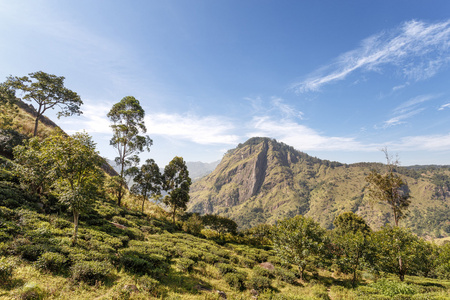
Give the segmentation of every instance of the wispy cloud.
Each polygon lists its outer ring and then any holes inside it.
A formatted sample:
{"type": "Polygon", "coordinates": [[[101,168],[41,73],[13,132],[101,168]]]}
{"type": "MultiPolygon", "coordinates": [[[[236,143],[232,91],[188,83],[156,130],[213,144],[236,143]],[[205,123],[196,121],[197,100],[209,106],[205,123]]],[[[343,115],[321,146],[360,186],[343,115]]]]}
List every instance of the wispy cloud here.
{"type": "Polygon", "coordinates": [[[275,119],[268,116],[262,117],[254,117],[249,125],[250,129],[247,135],[248,137],[257,136],[265,136],[275,138],[302,151],[313,150],[363,150],[368,148],[355,140],[354,138],[342,137],[330,137],[322,135],[316,131],[306,126],[293,121],[275,119]]]}
{"type": "Polygon", "coordinates": [[[447,108],[450,108],[450,103],[447,103],[445,104],[441,106],[440,106],[438,110],[442,111],[443,110],[447,108]]]}
{"type": "Polygon", "coordinates": [[[159,135],[171,138],[175,138],[190,141],[195,143],[207,145],[210,144],[222,144],[235,145],[240,141],[238,136],[231,133],[235,128],[234,124],[230,121],[223,117],[217,116],[197,116],[189,114],[174,114],[158,113],[146,116],[145,121],[149,135],[159,135]]]}
{"type": "Polygon", "coordinates": [[[413,80],[419,80],[431,77],[440,69],[450,62],[450,19],[444,22],[432,23],[428,23],[413,20],[405,23],[394,30],[380,33],[363,40],[360,47],[341,55],[331,64],[322,68],[302,81],[293,85],[293,88],[298,92],[318,91],[323,85],[333,82],[345,79],[348,75],[358,70],[367,71],[379,71],[384,65],[391,65],[396,67],[407,78],[413,80]]]}
{"type": "Polygon", "coordinates": [[[448,134],[431,135],[423,136],[411,136],[402,138],[398,144],[393,146],[394,150],[398,149],[399,150],[409,151],[413,149],[415,150],[438,151],[450,151],[450,133],[448,134]]]}
{"type": "Polygon", "coordinates": [[[286,118],[297,118],[302,119],[304,114],[300,111],[296,110],[293,106],[286,104],[281,98],[277,97],[273,97],[271,102],[274,107],[281,112],[282,116],[286,118]]]}
{"type": "Polygon", "coordinates": [[[394,116],[387,120],[383,122],[382,128],[386,128],[406,123],[405,120],[410,118],[420,113],[426,109],[426,108],[422,106],[423,103],[436,98],[440,95],[420,95],[402,103],[393,110],[393,114],[394,116]]]}

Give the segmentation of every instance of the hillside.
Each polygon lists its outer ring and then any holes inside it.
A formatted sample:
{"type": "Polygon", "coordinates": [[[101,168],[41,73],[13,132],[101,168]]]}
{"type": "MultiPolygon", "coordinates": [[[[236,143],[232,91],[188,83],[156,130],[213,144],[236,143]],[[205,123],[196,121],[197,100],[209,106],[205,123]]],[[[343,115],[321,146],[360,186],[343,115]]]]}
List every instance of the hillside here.
{"type": "MultiPolygon", "coordinates": [[[[372,168],[383,168],[381,164],[370,163],[344,164],[318,159],[296,150],[292,147],[268,138],[251,138],[245,143],[227,152],[218,166],[213,172],[192,185],[189,211],[203,213],[217,213],[234,219],[241,228],[249,228],[261,223],[273,223],[277,220],[299,214],[312,217],[326,228],[331,228],[335,216],[345,211],[355,212],[364,218],[373,228],[377,228],[391,221],[390,211],[386,205],[369,203],[365,196],[367,186],[365,178],[372,168]]],[[[450,232],[450,192],[450,171],[448,167],[434,167],[398,168],[408,184],[413,197],[409,216],[402,222],[419,235],[449,236],[450,232]]]]}

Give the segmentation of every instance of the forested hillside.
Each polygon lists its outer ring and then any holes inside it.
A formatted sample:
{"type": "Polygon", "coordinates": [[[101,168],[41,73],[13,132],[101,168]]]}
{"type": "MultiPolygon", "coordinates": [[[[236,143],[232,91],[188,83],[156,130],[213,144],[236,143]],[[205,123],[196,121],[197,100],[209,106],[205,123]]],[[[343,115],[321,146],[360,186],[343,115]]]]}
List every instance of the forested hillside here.
{"type": "MultiPolygon", "coordinates": [[[[203,213],[218,213],[236,221],[241,228],[249,228],[262,223],[274,224],[278,220],[300,214],[311,217],[325,228],[332,228],[333,219],[341,213],[347,211],[355,212],[366,220],[371,227],[375,229],[393,221],[391,213],[386,204],[370,201],[367,197],[367,176],[372,169],[383,170],[383,164],[368,163],[346,164],[319,159],[298,151],[292,147],[268,138],[251,138],[246,142],[228,151],[215,171],[192,185],[189,211],[203,213]]],[[[402,224],[422,236],[437,237],[450,236],[450,167],[427,166],[421,167],[417,166],[409,168],[398,167],[396,171],[400,173],[408,185],[412,196],[409,212],[402,224]]]]}

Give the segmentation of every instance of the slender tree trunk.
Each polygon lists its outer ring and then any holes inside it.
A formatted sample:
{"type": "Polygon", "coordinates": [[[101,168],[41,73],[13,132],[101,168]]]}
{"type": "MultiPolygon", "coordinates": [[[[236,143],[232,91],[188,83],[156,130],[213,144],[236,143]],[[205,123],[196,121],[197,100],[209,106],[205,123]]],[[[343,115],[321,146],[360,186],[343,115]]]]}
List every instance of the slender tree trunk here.
{"type": "Polygon", "coordinates": [[[144,213],[144,207],[146,198],[144,196],[142,203],[142,213],[144,213]]]}
{"type": "Polygon", "coordinates": [[[38,124],[40,116],[38,115],[35,120],[34,132],[33,136],[37,136],[38,124]]]}
{"type": "Polygon", "coordinates": [[[79,216],[79,212],[75,210],[74,211],[73,213],[74,217],[74,231],[73,236],[72,245],[76,245],[77,241],[78,226],[79,216]]]}

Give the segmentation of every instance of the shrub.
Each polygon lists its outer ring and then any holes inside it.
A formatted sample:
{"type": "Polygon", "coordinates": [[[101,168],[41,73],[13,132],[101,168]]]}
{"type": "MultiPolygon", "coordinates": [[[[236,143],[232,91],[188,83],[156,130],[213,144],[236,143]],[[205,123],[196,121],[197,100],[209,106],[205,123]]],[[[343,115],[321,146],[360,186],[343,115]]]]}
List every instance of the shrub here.
{"type": "Polygon", "coordinates": [[[238,290],[242,290],[245,289],[245,285],[246,275],[242,273],[228,273],[226,274],[225,274],[224,278],[226,282],[229,286],[238,290]]]}
{"type": "Polygon", "coordinates": [[[138,288],[142,291],[149,293],[152,297],[159,298],[163,293],[158,281],[146,275],[142,276],[140,276],[136,281],[138,288]]]}
{"type": "Polygon", "coordinates": [[[210,253],[204,253],[203,256],[203,261],[207,262],[208,263],[213,264],[219,261],[219,257],[210,253]]]}
{"type": "Polygon", "coordinates": [[[10,280],[12,276],[12,272],[14,268],[14,263],[10,260],[4,257],[1,257],[0,260],[0,282],[4,284],[5,283],[6,283],[10,280]]]}
{"type": "Polygon", "coordinates": [[[136,274],[146,274],[150,272],[151,270],[151,265],[147,260],[143,259],[136,255],[125,255],[120,258],[120,262],[125,269],[127,271],[136,274]]]}
{"type": "Polygon", "coordinates": [[[253,267],[253,271],[256,276],[261,276],[269,278],[273,277],[273,271],[268,270],[258,265],[257,265],[253,267]]]}
{"type": "Polygon", "coordinates": [[[369,287],[375,288],[378,292],[386,296],[393,297],[393,296],[402,294],[403,295],[412,295],[416,293],[416,292],[413,287],[403,282],[399,282],[386,279],[382,279],[378,281],[369,285],[369,287]]]}
{"type": "Polygon", "coordinates": [[[79,261],[72,266],[71,270],[72,274],[72,278],[76,281],[83,281],[89,284],[94,284],[98,281],[104,281],[111,273],[113,268],[112,265],[106,262],[94,261],[79,261]]]}
{"type": "Polygon", "coordinates": [[[25,284],[22,289],[18,298],[22,300],[38,300],[43,299],[45,298],[45,294],[42,290],[36,283],[32,282],[25,284]]]}
{"type": "Polygon", "coordinates": [[[254,289],[258,291],[261,291],[270,288],[271,284],[271,280],[269,278],[261,276],[254,276],[248,281],[247,286],[250,289],[254,289]]]}
{"type": "Polygon", "coordinates": [[[186,258],[182,257],[182,258],[177,259],[176,264],[177,269],[181,271],[182,272],[191,272],[195,263],[193,260],[186,258]]]}
{"type": "Polygon", "coordinates": [[[228,273],[232,273],[236,272],[236,270],[232,265],[224,263],[217,263],[215,266],[219,271],[221,275],[224,275],[228,273]]]}
{"type": "Polygon", "coordinates": [[[66,264],[67,260],[63,255],[59,253],[49,252],[44,252],[39,258],[36,262],[35,264],[38,269],[51,271],[52,272],[59,272],[63,271],[63,268],[66,264]]]}
{"type": "Polygon", "coordinates": [[[240,257],[239,260],[239,264],[243,267],[251,268],[252,267],[256,264],[256,261],[245,257],[240,257]]]}
{"type": "Polygon", "coordinates": [[[275,275],[278,279],[290,284],[295,284],[297,281],[296,275],[292,272],[288,270],[279,267],[275,267],[274,272],[275,275]]]}

